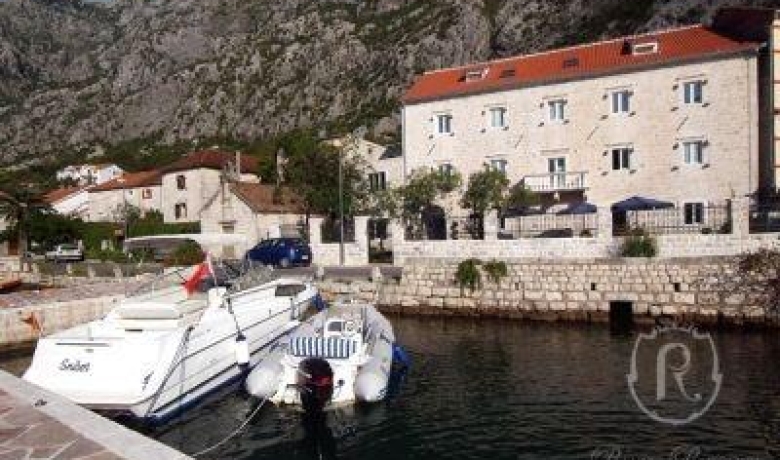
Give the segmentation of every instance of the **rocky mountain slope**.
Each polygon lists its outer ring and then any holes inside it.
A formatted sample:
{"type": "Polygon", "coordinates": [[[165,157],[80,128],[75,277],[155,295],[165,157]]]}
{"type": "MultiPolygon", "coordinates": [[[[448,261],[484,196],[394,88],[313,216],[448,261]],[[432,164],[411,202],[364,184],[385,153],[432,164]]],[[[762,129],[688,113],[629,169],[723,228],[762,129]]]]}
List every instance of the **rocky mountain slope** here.
{"type": "Polygon", "coordinates": [[[251,139],[271,136],[299,126],[329,127],[369,123],[377,135],[396,133],[398,97],[416,73],[430,69],[680,24],[707,21],[719,6],[730,4],[773,5],[778,0],[604,0],[596,2],[573,0],[116,0],[105,4],[66,0],[8,0],[0,3],[0,163],[24,163],[72,148],[143,138],[155,142],[224,137],[251,139]]]}

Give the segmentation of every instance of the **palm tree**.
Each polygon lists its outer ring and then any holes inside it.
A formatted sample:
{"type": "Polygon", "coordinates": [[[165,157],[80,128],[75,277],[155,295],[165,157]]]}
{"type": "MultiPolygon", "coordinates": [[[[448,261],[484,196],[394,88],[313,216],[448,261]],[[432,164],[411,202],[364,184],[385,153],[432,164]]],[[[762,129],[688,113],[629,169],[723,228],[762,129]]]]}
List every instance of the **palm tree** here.
{"type": "Polygon", "coordinates": [[[18,237],[18,242],[20,261],[20,270],[23,270],[27,249],[27,230],[31,220],[35,214],[52,209],[40,194],[30,189],[23,187],[14,191],[0,191],[0,218],[6,221],[9,226],[9,233],[12,233],[10,229],[15,229],[18,237]]]}

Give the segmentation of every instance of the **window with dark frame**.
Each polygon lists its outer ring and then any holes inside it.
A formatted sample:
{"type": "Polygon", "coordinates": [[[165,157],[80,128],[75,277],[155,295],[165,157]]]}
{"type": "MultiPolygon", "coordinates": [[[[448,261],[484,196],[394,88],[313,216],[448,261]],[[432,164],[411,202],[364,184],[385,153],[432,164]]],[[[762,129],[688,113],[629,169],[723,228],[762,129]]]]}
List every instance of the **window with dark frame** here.
{"type": "Polygon", "coordinates": [[[176,176],[176,182],[178,191],[179,190],[186,190],[186,177],[182,174],[176,176]]]}

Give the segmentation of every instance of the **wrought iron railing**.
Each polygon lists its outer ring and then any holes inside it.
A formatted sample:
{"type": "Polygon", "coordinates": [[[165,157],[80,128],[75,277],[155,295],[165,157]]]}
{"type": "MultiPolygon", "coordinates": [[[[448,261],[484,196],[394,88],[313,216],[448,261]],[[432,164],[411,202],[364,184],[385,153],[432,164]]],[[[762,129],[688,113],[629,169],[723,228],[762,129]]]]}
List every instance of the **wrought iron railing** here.
{"type": "Polygon", "coordinates": [[[598,233],[598,216],[595,212],[588,214],[542,214],[516,217],[501,219],[498,235],[500,239],[539,238],[595,237],[598,233]]]}
{"type": "Polygon", "coordinates": [[[732,229],[731,211],[729,205],[703,205],[699,208],[687,208],[683,207],[662,209],[619,212],[613,212],[613,235],[618,236],[624,236],[640,230],[647,234],[654,235],[679,234],[724,234],[731,233],[732,229]]]}

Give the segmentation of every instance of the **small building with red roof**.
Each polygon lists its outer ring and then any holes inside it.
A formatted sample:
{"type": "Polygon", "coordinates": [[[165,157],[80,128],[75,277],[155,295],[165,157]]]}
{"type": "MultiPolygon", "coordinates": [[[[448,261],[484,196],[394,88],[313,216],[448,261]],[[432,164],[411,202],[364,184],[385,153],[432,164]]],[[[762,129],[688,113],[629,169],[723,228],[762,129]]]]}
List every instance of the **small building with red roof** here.
{"type": "Polygon", "coordinates": [[[161,182],[162,174],[160,170],[149,170],[132,173],[126,173],[105,183],[91,187],[88,191],[88,220],[95,221],[121,222],[125,220],[128,208],[136,208],[143,214],[153,210],[162,211],[162,203],[161,182]]]}
{"type": "MultiPolygon", "coordinates": [[[[775,155],[770,141],[779,109],[766,109],[765,97],[780,78],[765,74],[767,56],[778,56],[778,44],[767,50],[767,41],[755,36],[739,36],[720,23],[717,28],[705,25],[688,26],[428,72],[419,76],[404,94],[402,111],[404,175],[422,167],[458,171],[466,181],[470,175],[486,167],[502,170],[514,185],[519,183],[539,194],[552,211],[567,204],[586,201],[606,207],[633,194],[673,202],[681,208],[753,194],[760,188],[774,186],[775,155]]],[[[776,13],[770,10],[770,22],[761,25],[767,37],[773,25],[780,31],[776,13]]]]}
{"type": "Polygon", "coordinates": [[[88,219],[88,196],[89,186],[79,186],[77,187],[63,187],[47,192],[43,198],[55,211],[61,214],[84,219],[88,219]]]}
{"type": "MultiPolygon", "coordinates": [[[[218,197],[207,204],[201,215],[201,230],[205,233],[236,233],[246,235],[247,243],[251,246],[264,239],[282,237],[300,237],[304,227],[305,207],[300,197],[287,187],[278,187],[272,184],[263,184],[255,182],[237,182],[227,184],[219,193],[218,197]]],[[[227,248],[231,253],[221,255],[225,257],[241,257],[249,247],[227,248]]]]}

